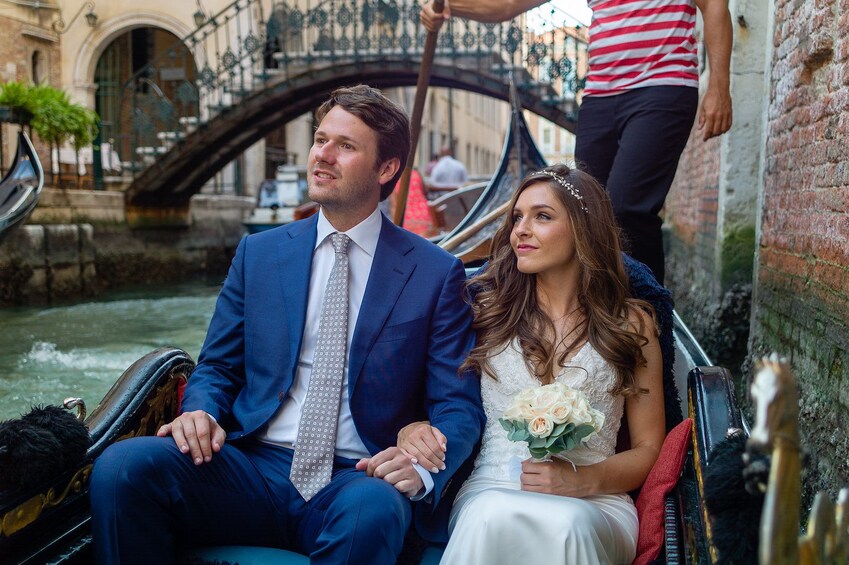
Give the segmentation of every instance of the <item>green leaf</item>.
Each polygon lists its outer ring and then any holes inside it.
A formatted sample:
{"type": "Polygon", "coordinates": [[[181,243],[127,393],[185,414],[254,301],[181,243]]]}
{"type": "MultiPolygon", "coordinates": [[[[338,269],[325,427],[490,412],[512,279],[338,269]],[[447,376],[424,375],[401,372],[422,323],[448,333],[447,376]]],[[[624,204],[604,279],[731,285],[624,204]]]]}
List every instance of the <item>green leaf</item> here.
{"type": "Polygon", "coordinates": [[[529,450],[531,454],[534,458],[539,459],[543,458],[547,453],[547,450],[543,448],[529,448],[529,450]]]}
{"type": "Polygon", "coordinates": [[[547,448],[549,448],[557,442],[559,438],[554,436],[550,436],[546,439],[545,446],[547,448]]]}
{"type": "Polygon", "coordinates": [[[544,448],[546,444],[546,438],[534,437],[530,443],[529,444],[530,447],[537,448],[544,448]]]}
{"type": "Polygon", "coordinates": [[[556,424],[552,432],[552,436],[559,436],[563,434],[568,424],[566,423],[556,424]]]}
{"type": "Polygon", "coordinates": [[[498,421],[501,425],[506,431],[510,432],[514,429],[514,425],[512,421],[501,418],[498,421]]]}
{"type": "Polygon", "coordinates": [[[575,438],[579,441],[588,436],[594,431],[594,427],[589,424],[585,424],[578,426],[575,430],[574,434],[575,438]]]}

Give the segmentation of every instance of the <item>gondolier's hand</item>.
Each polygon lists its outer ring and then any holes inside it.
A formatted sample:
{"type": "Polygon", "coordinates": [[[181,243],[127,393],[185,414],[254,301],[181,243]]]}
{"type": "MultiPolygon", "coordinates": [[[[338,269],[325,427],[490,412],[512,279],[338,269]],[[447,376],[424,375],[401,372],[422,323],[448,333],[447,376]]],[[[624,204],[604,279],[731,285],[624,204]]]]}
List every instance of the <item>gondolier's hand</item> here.
{"type": "Polygon", "coordinates": [[[390,447],[369,458],[361,459],[356,465],[356,470],[365,471],[367,476],[383,479],[391,484],[400,492],[409,498],[419,493],[425,487],[422,478],[413,466],[412,458],[397,447],[390,447]]]}
{"type": "Polygon", "coordinates": [[[400,430],[397,437],[397,445],[407,454],[413,457],[413,463],[418,463],[433,474],[445,469],[445,456],[447,449],[447,439],[438,428],[429,425],[427,421],[410,423],[400,430]]]}
{"type": "Polygon", "coordinates": [[[450,10],[449,0],[444,0],[444,7],[442,12],[438,13],[433,10],[433,1],[429,2],[421,8],[420,15],[424,27],[430,32],[437,32],[443,23],[449,19],[451,15],[450,10]]]}
{"type": "Polygon", "coordinates": [[[198,410],[182,414],[170,423],[164,425],[158,430],[156,435],[160,437],[172,436],[178,448],[183,454],[190,454],[196,466],[211,461],[213,453],[218,453],[226,440],[226,432],[206,411],[198,410]]]}
{"type": "Polygon", "coordinates": [[[723,134],[729,130],[733,122],[732,101],[728,87],[716,86],[710,83],[699,108],[698,126],[704,141],[723,134]]]}

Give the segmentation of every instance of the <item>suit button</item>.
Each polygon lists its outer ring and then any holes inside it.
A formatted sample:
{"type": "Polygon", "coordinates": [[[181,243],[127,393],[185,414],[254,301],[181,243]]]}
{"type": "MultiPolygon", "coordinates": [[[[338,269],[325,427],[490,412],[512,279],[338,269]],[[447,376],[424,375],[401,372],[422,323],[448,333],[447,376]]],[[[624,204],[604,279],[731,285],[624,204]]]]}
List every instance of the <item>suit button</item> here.
{"type": "Polygon", "coordinates": [[[277,394],[278,401],[282,403],[285,397],[285,391],[282,391],[277,394]]]}

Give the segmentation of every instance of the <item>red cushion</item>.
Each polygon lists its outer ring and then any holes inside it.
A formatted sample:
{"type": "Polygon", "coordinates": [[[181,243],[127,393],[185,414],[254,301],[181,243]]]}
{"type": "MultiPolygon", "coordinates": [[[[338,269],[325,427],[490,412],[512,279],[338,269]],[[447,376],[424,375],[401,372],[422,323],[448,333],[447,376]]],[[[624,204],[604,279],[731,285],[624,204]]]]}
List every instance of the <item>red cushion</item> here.
{"type": "Polygon", "coordinates": [[[639,534],[634,565],[645,565],[658,558],[664,541],[664,499],[677,483],[682,471],[689,445],[692,420],[687,418],[669,432],[664,442],[657,460],[648,475],[635,502],[639,520],[639,534]]]}

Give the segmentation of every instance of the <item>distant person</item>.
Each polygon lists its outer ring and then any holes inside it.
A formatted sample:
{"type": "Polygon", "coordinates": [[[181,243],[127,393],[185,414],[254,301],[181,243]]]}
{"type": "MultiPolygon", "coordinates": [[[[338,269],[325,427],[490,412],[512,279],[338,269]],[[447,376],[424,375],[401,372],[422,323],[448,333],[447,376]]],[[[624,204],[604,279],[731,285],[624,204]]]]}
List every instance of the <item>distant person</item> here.
{"type": "MultiPolygon", "coordinates": [[[[431,217],[425,193],[424,184],[420,174],[417,170],[412,169],[402,227],[423,237],[429,237],[435,230],[434,224],[431,217]]],[[[400,183],[399,179],[391,197],[390,217],[394,217],[394,208],[400,204],[398,198],[400,183]]]]}
{"type": "Polygon", "coordinates": [[[439,155],[435,153],[431,155],[431,159],[427,164],[425,170],[425,176],[429,178],[435,166],[439,159],[439,155]]]}
{"type": "MultiPolygon", "coordinates": [[[[709,79],[697,121],[704,141],[730,130],[732,122],[732,107],[729,72],[733,30],[726,0],[634,0],[627,2],[588,0],[593,16],[589,34],[588,73],[579,115],[575,153],[576,161],[605,186],[610,195],[617,220],[624,232],[632,256],[651,268],[659,282],[663,283],[665,272],[660,212],[675,175],[679,158],[687,142],[698,107],[699,67],[696,38],[694,33],[697,7],[704,18],[704,39],[709,61],[709,79]]],[[[421,15],[424,26],[434,32],[450,14],[491,23],[506,20],[542,4],[547,0],[516,0],[501,2],[481,2],[477,0],[446,0],[443,14],[435,14],[431,2],[423,8],[421,15]]]]}
{"type": "Polygon", "coordinates": [[[459,259],[394,225],[378,211],[378,201],[388,197],[403,170],[410,147],[409,119],[403,110],[376,90],[362,85],[335,90],[316,113],[317,126],[308,158],[309,197],[322,207],[310,218],[242,239],[220,294],[197,365],[185,390],[181,414],[152,437],[137,437],[113,444],[96,460],[91,479],[92,534],[96,562],[114,564],[173,564],[176,544],[254,545],[284,548],[308,555],[312,564],[370,563],[394,565],[415,511],[421,535],[432,538],[440,525],[422,521],[441,513],[442,491],[479,440],[483,418],[478,378],[457,374],[473,343],[470,308],[463,300],[465,273],[459,259]],[[421,468],[395,445],[401,427],[428,417],[445,435],[448,454],[438,467],[421,468]]]}
{"type": "Polygon", "coordinates": [[[440,151],[440,159],[433,168],[430,177],[430,185],[436,188],[453,188],[460,187],[468,181],[468,174],[466,168],[461,161],[454,158],[450,145],[444,145],[440,151]]]}

